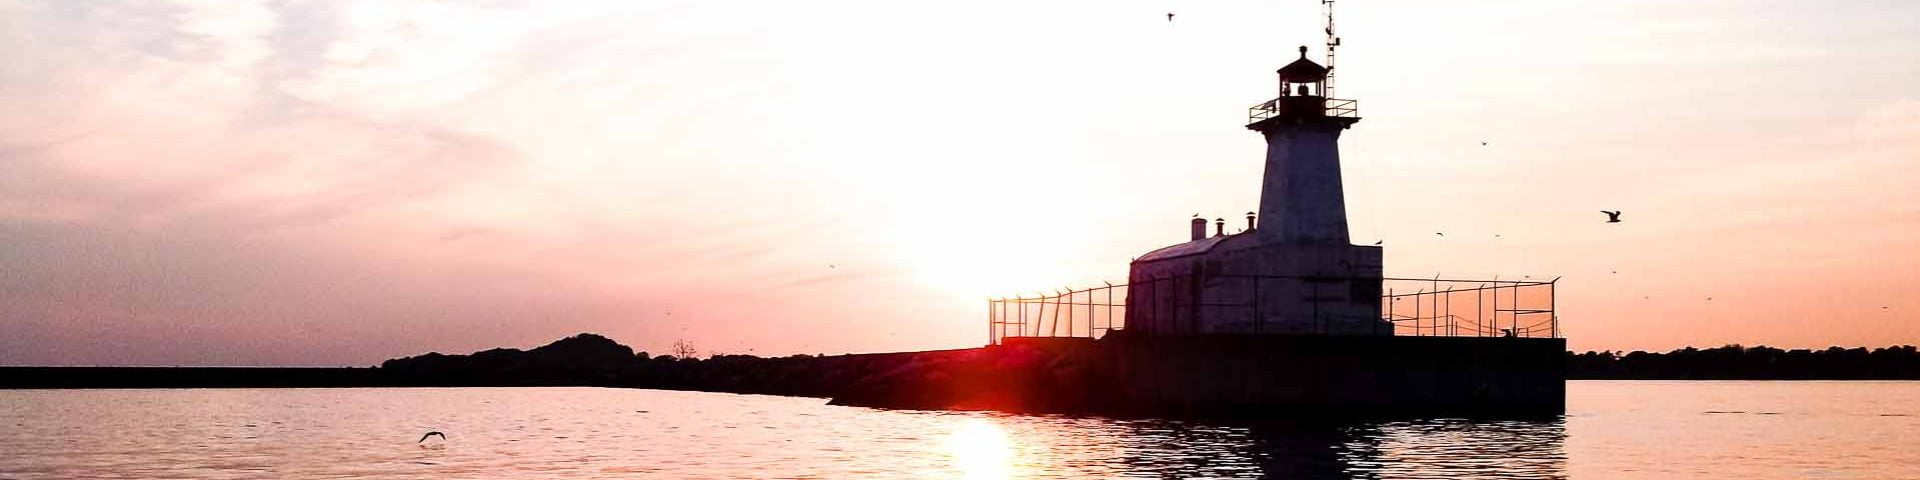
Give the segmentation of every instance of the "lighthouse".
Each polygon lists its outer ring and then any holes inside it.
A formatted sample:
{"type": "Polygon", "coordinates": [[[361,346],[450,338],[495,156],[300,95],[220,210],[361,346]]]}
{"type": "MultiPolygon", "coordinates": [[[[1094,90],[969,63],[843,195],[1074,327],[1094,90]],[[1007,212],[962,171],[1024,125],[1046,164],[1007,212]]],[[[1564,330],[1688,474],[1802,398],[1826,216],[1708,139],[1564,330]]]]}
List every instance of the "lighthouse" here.
{"type": "Polygon", "coordinates": [[[1250,109],[1248,128],[1262,134],[1267,144],[1258,217],[1266,219],[1258,233],[1262,242],[1346,244],[1349,240],[1345,212],[1338,144],[1340,134],[1359,120],[1353,101],[1323,98],[1328,69],[1306,58],[1307,47],[1300,46],[1300,58],[1277,71],[1280,96],[1250,109]]]}
{"type": "MultiPolygon", "coordinates": [[[[1066,411],[1107,411],[1125,415],[1294,416],[1317,418],[1348,416],[1564,414],[1565,374],[1554,281],[1382,277],[1382,246],[1350,244],[1340,150],[1340,139],[1361,120],[1356,101],[1333,96],[1334,52],[1341,39],[1333,34],[1332,0],[1320,0],[1327,13],[1325,55],[1318,62],[1301,46],[1297,58],[1285,51],[1272,96],[1250,107],[1242,125],[1265,141],[1258,172],[1225,188],[1254,188],[1258,176],[1259,203],[1228,211],[1246,213],[1245,228],[1229,233],[1225,214],[1187,217],[1185,241],[1144,252],[1130,263],[1126,283],[987,300],[988,345],[978,370],[1007,369],[1010,377],[1033,380],[993,389],[951,388],[971,396],[948,404],[978,406],[985,397],[1027,412],[1038,406],[1066,411]],[[1036,376],[1026,365],[1075,365],[1036,376]],[[993,360],[1055,355],[1042,363],[993,360]]],[[[926,376],[917,374],[874,397],[924,400],[926,376]]],[[[1254,150],[1249,148],[1246,167],[1252,173],[1254,150]]],[[[1167,234],[1179,228],[1168,218],[1167,234]]]]}
{"type": "Polygon", "coordinates": [[[1330,70],[1308,58],[1303,45],[1299,58],[1277,70],[1278,96],[1249,108],[1247,128],[1262,135],[1266,143],[1257,216],[1243,232],[1205,236],[1197,225],[1190,241],[1149,251],[1130,264],[1126,326],[1147,335],[1252,334],[1391,335],[1394,327],[1381,319],[1382,248],[1349,244],[1338,141],[1342,133],[1358,122],[1357,101],[1325,97],[1330,70]]]}

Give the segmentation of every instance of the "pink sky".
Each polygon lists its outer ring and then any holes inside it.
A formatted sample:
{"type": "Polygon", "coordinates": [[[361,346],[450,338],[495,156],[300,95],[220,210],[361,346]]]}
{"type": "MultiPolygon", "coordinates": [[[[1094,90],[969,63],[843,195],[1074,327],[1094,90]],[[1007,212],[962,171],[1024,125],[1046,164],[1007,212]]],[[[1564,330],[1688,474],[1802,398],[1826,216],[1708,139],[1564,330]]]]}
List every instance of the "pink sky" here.
{"type": "MultiPolygon", "coordinates": [[[[1317,40],[1317,1],[885,2],[442,2],[385,0],[326,2],[0,1],[0,274],[0,364],[366,365],[399,355],[533,345],[588,330],[658,353],[683,337],[706,351],[773,354],[955,348],[984,342],[984,297],[1124,279],[1129,257],[1184,239],[1189,214],[1236,218],[1256,205],[1263,143],[1243,128],[1245,107],[1272,96],[1271,71],[1317,40]]],[[[1920,92],[1920,3],[1897,1],[1499,1],[1353,0],[1341,3],[1340,97],[1359,98],[1363,120],[1342,139],[1351,229],[1357,244],[1384,240],[1390,276],[1559,277],[1562,321],[1572,349],[1654,349],[1734,343],[1796,346],[1920,344],[1920,92]],[[1605,225],[1600,210],[1625,210],[1625,224],[1605,225]]]]}

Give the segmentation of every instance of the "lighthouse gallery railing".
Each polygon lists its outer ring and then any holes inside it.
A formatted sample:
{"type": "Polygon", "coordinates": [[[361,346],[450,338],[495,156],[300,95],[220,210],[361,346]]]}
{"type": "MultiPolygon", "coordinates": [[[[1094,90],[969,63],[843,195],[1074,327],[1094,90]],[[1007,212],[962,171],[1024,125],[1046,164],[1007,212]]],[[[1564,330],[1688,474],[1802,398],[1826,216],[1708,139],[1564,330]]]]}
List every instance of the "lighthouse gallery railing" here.
{"type": "MultiPolygon", "coordinates": [[[[1314,97],[1279,97],[1250,107],[1248,113],[1248,123],[1255,123],[1278,116],[1287,111],[1289,104],[1298,106],[1294,99],[1311,98],[1314,97]]],[[[1322,113],[1326,117],[1358,118],[1357,109],[1357,101],[1348,99],[1324,99],[1321,105],[1322,113]]],[[[1312,108],[1311,103],[1307,107],[1312,108]]]]}
{"type": "MultiPolygon", "coordinates": [[[[1258,292],[1298,292],[1297,286],[1324,284],[1326,278],[1253,275],[1207,275],[1201,280],[1209,282],[1244,282],[1255,300],[1234,302],[1198,301],[1187,295],[1166,295],[1129,301],[1129,285],[1121,284],[988,300],[988,325],[990,344],[1000,344],[1008,337],[1063,337],[1096,338],[1126,328],[1127,308],[1148,309],[1136,318],[1153,319],[1156,334],[1184,334],[1207,333],[1194,319],[1212,312],[1241,312],[1264,322],[1258,292]]],[[[1436,277],[1427,279],[1405,278],[1384,278],[1380,289],[1380,321],[1390,326],[1392,335],[1407,336],[1559,338],[1561,334],[1555,309],[1557,279],[1545,281],[1523,280],[1465,280],[1436,277]]],[[[1157,285],[1148,291],[1163,292],[1180,291],[1179,285],[1193,280],[1192,275],[1147,279],[1157,285]]],[[[1316,308],[1309,309],[1316,322],[1338,320],[1316,308]]],[[[1307,302],[1345,302],[1309,296],[1307,302]]]]}

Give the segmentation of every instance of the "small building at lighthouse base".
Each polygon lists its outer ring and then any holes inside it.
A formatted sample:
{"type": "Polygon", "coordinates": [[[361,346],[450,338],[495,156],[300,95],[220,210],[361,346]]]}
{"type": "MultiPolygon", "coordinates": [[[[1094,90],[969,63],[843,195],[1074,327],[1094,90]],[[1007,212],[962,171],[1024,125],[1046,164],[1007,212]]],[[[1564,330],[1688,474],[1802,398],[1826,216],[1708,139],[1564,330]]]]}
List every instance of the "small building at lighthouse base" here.
{"type": "Polygon", "coordinates": [[[1131,263],[1128,282],[1130,289],[1125,325],[1146,335],[1238,333],[1263,334],[1393,335],[1394,326],[1381,317],[1382,252],[1381,247],[1317,243],[1264,242],[1254,229],[1235,234],[1214,236],[1153,250],[1131,263]]]}

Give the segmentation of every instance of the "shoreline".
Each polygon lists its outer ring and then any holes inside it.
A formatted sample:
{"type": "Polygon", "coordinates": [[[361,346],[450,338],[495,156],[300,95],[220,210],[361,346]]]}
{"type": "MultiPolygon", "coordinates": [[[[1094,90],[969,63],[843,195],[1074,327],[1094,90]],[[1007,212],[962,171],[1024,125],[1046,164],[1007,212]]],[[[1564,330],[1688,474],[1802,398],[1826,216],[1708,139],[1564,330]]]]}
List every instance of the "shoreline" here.
{"type": "MultiPolygon", "coordinates": [[[[581,334],[530,350],[494,349],[466,355],[427,354],[390,360],[376,367],[298,366],[0,366],[0,389],[215,388],[335,388],[575,386],[759,394],[835,399],[864,381],[899,373],[975,349],[782,357],[727,355],[698,359],[650,356],[598,335],[581,334]]],[[[1761,381],[1920,381],[1920,352],[1908,345],[1878,348],[1783,349],[1731,345],[1705,349],[1685,348],[1663,353],[1565,352],[1565,380],[1761,381]]]]}

